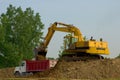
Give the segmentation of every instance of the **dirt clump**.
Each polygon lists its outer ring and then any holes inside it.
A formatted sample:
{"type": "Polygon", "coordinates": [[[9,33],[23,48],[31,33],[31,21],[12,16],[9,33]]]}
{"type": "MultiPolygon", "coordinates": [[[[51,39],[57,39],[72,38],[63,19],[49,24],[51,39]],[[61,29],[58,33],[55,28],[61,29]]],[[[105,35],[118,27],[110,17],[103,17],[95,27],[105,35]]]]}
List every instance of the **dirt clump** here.
{"type": "Polygon", "coordinates": [[[56,68],[54,68],[49,71],[43,72],[41,74],[41,72],[34,75],[34,77],[42,77],[57,78],[62,78],[77,79],[95,79],[93,80],[98,79],[113,78],[120,78],[120,59],[101,59],[103,60],[98,60],[84,61],[68,62],[63,61],[59,61],[57,65],[54,67],[56,68]]]}

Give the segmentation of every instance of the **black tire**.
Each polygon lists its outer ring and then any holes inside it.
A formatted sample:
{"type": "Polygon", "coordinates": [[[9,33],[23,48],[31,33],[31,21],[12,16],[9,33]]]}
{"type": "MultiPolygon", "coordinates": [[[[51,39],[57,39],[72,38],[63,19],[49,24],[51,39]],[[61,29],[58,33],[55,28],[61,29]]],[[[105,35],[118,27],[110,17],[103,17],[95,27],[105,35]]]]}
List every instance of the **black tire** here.
{"type": "Polygon", "coordinates": [[[17,71],[14,73],[15,77],[20,77],[21,76],[20,72],[17,71]]]}

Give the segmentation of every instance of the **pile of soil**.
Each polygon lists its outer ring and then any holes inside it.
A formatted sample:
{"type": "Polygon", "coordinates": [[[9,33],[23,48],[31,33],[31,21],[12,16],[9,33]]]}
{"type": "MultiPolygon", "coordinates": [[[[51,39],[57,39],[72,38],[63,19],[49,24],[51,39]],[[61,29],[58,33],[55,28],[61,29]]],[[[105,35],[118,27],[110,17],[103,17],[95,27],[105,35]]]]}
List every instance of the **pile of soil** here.
{"type": "Polygon", "coordinates": [[[15,77],[14,74],[14,68],[3,68],[5,69],[0,69],[0,78],[14,78],[15,77]]]}
{"type": "Polygon", "coordinates": [[[59,61],[58,63],[55,67],[55,68],[49,71],[43,72],[42,73],[40,72],[32,76],[33,77],[39,77],[44,78],[42,77],[57,78],[65,78],[69,79],[67,78],[74,79],[93,79],[91,80],[95,79],[93,80],[98,79],[113,78],[120,78],[120,59],[101,59],[103,60],[98,60],[82,61],[71,62],[59,61]]]}

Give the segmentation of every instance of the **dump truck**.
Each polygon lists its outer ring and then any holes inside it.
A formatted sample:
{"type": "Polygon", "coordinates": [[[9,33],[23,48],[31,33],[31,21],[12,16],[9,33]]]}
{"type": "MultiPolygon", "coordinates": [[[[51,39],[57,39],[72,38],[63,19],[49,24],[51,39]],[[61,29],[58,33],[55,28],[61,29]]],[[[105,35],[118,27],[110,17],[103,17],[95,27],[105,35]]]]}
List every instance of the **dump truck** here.
{"type": "Polygon", "coordinates": [[[33,61],[31,60],[24,60],[26,61],[22,61],[20,65],[21,66],[16,67],[14,71],[14,75],[17,76],[22,76],[31,74],[37,72],[41,71],[45,71],[45,70],[49,69],[49,60],[33,61]]]}
{"type": "Polygon", "coordinates": [[[47,48],[51,39],[53,36],[56,30],[57,31],[62,32],[66,32],[72,35],[68,36],[65,37],[68,39],[69,43],[66,45],[64,46],[67,46],[64,50],[63,52],[66,53],[61,56],[67,59],[70,58],[68,59],[74,60],[89,59],[101,59],[104,57],[100,55],[109,55],[109,52],[108,43],[101,38],[99,39],[101,40],[97,40],[93,39],[93,38],[92,36],[90,40],[85,40],[79,28],[75,26],[72,25],[59,22],[56,22],[54,23],[48,28],[48,32],[43,41],[37,49],[37,51],[36,51],[38,56],[42,56],[41,55],[45,57],[47,53],[47,48]]]}
{"type": "Polygon", "coordinates": [[[14,75],[17,77],[18,76],[24,76],[32,74],[38,72],[42,72],[48,70],[52,68],[56,65],[57,61],[58,60],[24,60],[26,61],[22,61],[20,65],[16,67],[14,71],[14,75]]]}

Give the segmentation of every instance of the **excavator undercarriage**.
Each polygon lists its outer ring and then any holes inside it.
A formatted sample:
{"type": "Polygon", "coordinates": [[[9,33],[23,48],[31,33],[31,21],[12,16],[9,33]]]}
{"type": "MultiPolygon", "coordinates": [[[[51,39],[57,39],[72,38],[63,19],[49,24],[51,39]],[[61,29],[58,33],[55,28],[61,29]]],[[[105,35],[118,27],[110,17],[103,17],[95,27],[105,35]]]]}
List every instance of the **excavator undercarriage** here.
{"type": "Polygon", "coordinates": [[[84,61],[95,60],[104,59],[104,57],[100,55],[93,54],[85,53],[68,53],[70,54],[65,54],[61,56],[60,60],[71,61],[84,61]]]}

